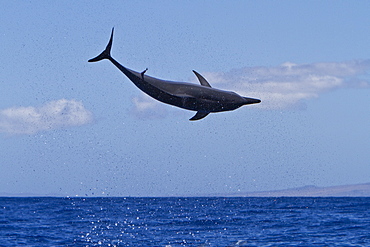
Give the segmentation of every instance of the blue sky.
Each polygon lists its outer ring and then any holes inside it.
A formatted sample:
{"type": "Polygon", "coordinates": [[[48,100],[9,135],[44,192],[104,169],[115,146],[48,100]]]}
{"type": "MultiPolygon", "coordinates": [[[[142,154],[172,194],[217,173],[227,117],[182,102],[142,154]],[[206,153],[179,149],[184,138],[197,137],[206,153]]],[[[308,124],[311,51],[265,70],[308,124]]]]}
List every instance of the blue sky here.
{"type": "Polygon", "coordinates": [[[324,186],[352,184],[369,182],[370,168],[370,18],[368,1],[111,1],[67,1],[59,2],[37,1],[9,1],[3,3],[0,13],[0,62],[0,103],[0,193],[75,196],[157,196],[222,194],[280,189],[309,185],[324,186]],[[242,95],[262,99],[262,104],[246,106],[231,112],[211,114],[201,121],[192,122],[188,121],[195,113],[157,102],[145,95],[107,60],[95,64],[86,61],[101,52],[107,44],[112,26],[116,28],[111,55],[123,65],[138,71],[148,68],[148,75],[165,79],[198,83],[192,72],[193,68],[204,75],[213,87],[237,92],[242,95]]]}

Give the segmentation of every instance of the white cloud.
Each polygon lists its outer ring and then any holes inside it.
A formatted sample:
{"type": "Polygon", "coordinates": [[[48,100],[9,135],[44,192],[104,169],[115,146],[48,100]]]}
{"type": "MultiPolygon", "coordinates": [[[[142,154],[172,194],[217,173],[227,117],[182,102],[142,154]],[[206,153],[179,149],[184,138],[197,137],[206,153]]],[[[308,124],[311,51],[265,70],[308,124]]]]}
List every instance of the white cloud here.
{"type": "Polygon", "coordinates": [[[78,126],[86,124],[92,121],[92,113],[85,109],[81,101],[61,99],[59,100],[49,102],[39,107],[14,107],[2,110],[0,110],[0,132],[11,134],[33,134],[42,131],[56,129],[71,126],[78,126]]]}
{"type": "Polygon", "coordinates": [[[203,73],[212,85],[212,80],[218,83],[217,87],[233,90],[244,96],[260,98],[263,102],[255,107],[270,109],[279,109],[293,107],[306,99],[317,98],[323,93],[344,87],[369,87],[369,80],[362,80],[359,78],[370,71],[370,60],[360,60],[338,63],[320,63],[304,64],[300,65],[291,63],[285,63],[279,66],[273,67],[247,67],[238,69],[234,69],[226,73],[213,72],[203,73]]]}
{"type": "MultiPolygon", "coordinates": [[[[243,96],[258,98],[262,100],[260,104],[253,106],[265,109],[281,109],[299,106],[303,100],[315,98],[326,92],[345,87],[362,88],[366,88],[370,86],[369,78],[370,64],[370,60],[355,60],[355,61],[324,63],[296,64],[287,62],[275,67],[266,67],[262,66],[254,67],[247,67],[235,69],[228,72],[202,72],[203,75],[213,87],[237,92],[243,96]],[[366,77],[366,79],[361,79],[361,77],[366,77]]],[[[143,97],[134,98],[135,112],[148,113],[153,114],[164,115],[166,110],[164,107],[159,107],[161,103],[143,97]]],[[[198,83],[194,77],[193,83],[198,83]]]]}
{"type": "Polygon", "coordinates": [[[140,119],[156,119],[165,117],[167,115],[167,111],[163,104],[159,102],[147,95],[143,93],[138,96],[132,98],[132,103],[133,101],[134,106],[131,112],[134,116],[140,119]]]}

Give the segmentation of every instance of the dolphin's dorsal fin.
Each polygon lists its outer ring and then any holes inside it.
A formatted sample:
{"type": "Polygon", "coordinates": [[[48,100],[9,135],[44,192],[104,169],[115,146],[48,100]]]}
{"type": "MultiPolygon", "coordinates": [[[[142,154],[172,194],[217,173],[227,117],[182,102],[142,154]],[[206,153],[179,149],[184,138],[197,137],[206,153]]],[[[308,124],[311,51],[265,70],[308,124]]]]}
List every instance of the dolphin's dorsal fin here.
{"type": "Polygon", "coordinates": [[[192,121],[199,120],[207,116],[210,112],[207,112],[199,111],[190,119],[188,120],[192,121]]]}
{"type": "Polygon", "coordinates": [[[194,70],[193,71],[197,77],[200,82],[200,83],[202,86],[206,86],[211,88],[211,86],[204,77],[194,70]]]}

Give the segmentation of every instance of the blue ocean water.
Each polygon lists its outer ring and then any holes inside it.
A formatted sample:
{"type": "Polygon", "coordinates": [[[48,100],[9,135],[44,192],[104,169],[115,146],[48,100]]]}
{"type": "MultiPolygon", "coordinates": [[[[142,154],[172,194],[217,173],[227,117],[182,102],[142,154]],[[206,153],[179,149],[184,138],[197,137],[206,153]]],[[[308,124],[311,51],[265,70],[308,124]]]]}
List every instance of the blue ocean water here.
{"type": "Polygon", "coordinates": [[[370,198],[216,198],[212,197],[196,198],[40,198],[18,198],[2,197],[0,201],[0,246],[162,246],[166,247],[175,246],[370,246],[370,198]]]}

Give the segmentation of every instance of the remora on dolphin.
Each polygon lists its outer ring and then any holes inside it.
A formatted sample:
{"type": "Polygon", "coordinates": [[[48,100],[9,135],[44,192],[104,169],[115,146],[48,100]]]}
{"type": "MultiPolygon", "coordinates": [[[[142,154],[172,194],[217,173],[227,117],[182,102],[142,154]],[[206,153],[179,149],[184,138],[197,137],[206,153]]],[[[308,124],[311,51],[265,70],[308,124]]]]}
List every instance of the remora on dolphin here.
{"type": "Polygon", "coordinates": [[[234,92],[212,88],[205,78],[194,70],[193,71],[202,85],[197,85],[192,83],[168,81],[159,79],[145,75],[147,69],[140,73],[127,68],[118,63],[110,54],[112,46],[114,28],[112,28],[111,36],[105,50],[98,56],[87,61],[90,62],[96,62],[107,58],[110,61],[120,70],[142,91],[161,102],[197,112],[190,120],[198,120],[205,117],[212,112],[221,112],[234,110],[244,105],[260,103],[262,100],[251,98],[243,97],[234,92]]]}

